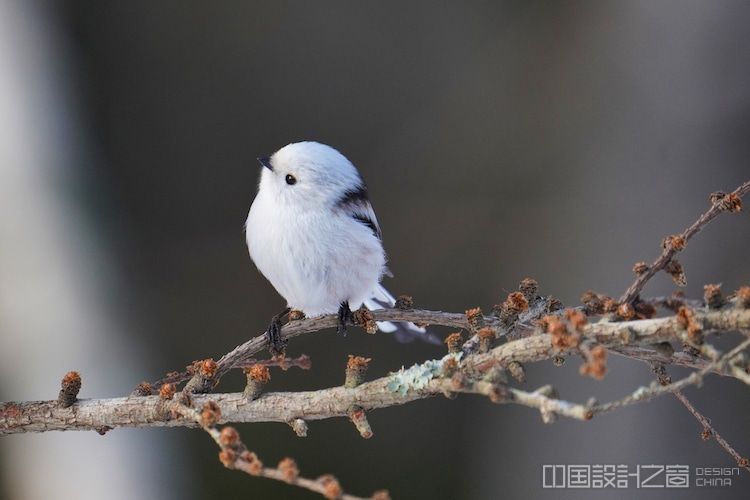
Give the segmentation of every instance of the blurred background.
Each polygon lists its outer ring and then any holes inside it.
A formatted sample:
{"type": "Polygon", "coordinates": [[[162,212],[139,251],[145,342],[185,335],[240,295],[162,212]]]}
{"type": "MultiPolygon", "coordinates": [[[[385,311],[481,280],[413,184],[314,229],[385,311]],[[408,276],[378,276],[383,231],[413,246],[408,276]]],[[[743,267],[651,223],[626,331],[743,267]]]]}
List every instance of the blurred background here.
{"type": "MultiPolygon", "coordinates": [[[[419,307],[457,311],[498,303],[526,275],[538,279],[542,291],[573,305],[588,288],[618,296],[632,280],[632,263],[655,258],[662,236],[680,231],[707,208],[710,191],[731,189],[750,177],[750,4],[741,1],[413,2],[101,2],[4,0],[0,4],[0,400],[54,399],[61,376],[72,368],[83,373],[82,397],[114,397],[198,358],[217,357],[262,330],[284,303],[250,263],[242,226],[255,193],[259,167],[254,159],[300,139],[317,140],[337,147],[357,165],[368,183],[395,277],[386,283],[392,292],[413,294],[419,307]]],[[[370,413],[375,437],[363,441],[345,419],[310,423],[309,437],[300,440],[285,424],[238,425],[244,440],[268,464],[293,455],[306,476],[334,472],[348,492],[362,496],[387,487],[395,499],[605,497],[747,498],[750,481],[743,475],[729,488],[674,490],[542,490],[542,464],[685,464],[702,467],[732,466],[732,461],[714,441],[702,442],[698,422],[672,397],[632,407],[583,423],[564,420],[545,426],[533,410],[463,396],[454,402],[439,398],[370,413]]],[[[81,499],[316,498],[308,492],[223,469],[206,434],[186,429],[117,430],[103,437],[90,433],[9,436],[0,440],[0,499],[81,499]]],[[[315,389],[342,383],[347,353],[372,357],[370,378],[442,354],[442,348],[353,332],[345,340],[327,331],[293,340],[288,354],[310,354],[314,370],[274,372],[270,390],[315,389]]],[[[744,216],[722,216],[691,242],[681,258],[687,270],[689,295],[699,297],[705,282],[721,282],[727,292],[750,282],[750,220],[744,216]]],[[[653,378],[645,364],[612,358],[604,381],[580,378],[576,359],[557,369],[548,362],[527,366],[528,390],[553,380],[565,399],[617,399],[653,378]]],[[[750,393],[737,381],[712,379],[686,393],[740,453],[750,454],[750,393]]],[[[672,281],[659,274],[647,288],[646,296],[671,293],[672,281]]],[[[234,373],[222,382],[225,391],[242,388],[242,375],[234,373]]]]}

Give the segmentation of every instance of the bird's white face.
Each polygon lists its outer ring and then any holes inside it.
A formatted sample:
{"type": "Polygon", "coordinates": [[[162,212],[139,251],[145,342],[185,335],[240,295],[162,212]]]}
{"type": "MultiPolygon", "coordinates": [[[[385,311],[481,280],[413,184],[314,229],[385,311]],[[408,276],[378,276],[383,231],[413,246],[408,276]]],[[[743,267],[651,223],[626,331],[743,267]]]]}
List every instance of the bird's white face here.
{"type": "Polygon", "coordinates": [[[332,207],[348,191],[355,190],[363,183],[355,167],[338,151],[328,146],[314,142],[301,142],[287,145],[268,158],[259,159],[263,165],[259,187],[259,191],[272,198],[274,202],[305,210],[310,210],[332,207]]]}

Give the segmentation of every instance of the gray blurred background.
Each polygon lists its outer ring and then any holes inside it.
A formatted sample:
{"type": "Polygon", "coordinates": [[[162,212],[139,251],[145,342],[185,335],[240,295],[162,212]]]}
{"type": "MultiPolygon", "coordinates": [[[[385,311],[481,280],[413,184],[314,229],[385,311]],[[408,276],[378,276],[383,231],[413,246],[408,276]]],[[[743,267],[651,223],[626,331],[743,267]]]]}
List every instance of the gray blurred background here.
{"type": "MultiPolygon", "coordinates": [[[[732,188],[750,177],[750,3],[737,1],[419,2],[67,2],[7,0],[0,3],[0,400],[53,398],[65,370],[80,369],[84,379],[82,397],[111,397],[128,393],[135,384],[209,355],[217,357],[258,332],[284,303],[248,260],[242,228],[260,173],[255,158],[302,139],[335,145],[357,165],[367,180],[395,277],[386,284],[396,294],[411,293],[420,307],[457,311],[478,305],[489,309],[528,275],[569,305],[587,288],[617,296],[630,284],[632,263],[655,258],[662,237],[682,229],[707,207],[708,192],[732,188]]],[[[371,413],[375,436],[366,442],[345,419],[311,423],[306,440],[279,424],[239,425],[244,441],[271,465],[290,454],[306,476],[334,472],[349,493],[364,495],[385,487],[397,498],[706,498],[747,498],[750,481],[744,475],[730,488],[674,490],[542,490],[542,464],[688,464],[692,466],[732,466],[731,460],[715,442],[701,442],[697,421],[672,397],[579,423],[565,420],[546,427],[535,411],[463,396],[454,402],[439,398],[371,413]]],[[[0,439],[0,497],[11,499],[316,498],[305,491],[223,469],[211,440],[198,430],[158,430],[12,437],[0,439]]],[[[274,372],[270,390],[312,389],[340,384],[347,353],[372,357],[371,378],[443,353],[437,348],[353,332],[344,340],[329,331],[294,339],[288,354],[308,353],[313,359],[313,371],[274,372]]],[[[690,296],[701,296],[703,283],[722,282],[726,291],[750,282],[750,219],[746,215],[722,217],[691,242],[683,257],[690,296]]],[[[612,358],[608,376],[601,382],[580,378],[576,359],[557,369],[547,362],[527,367],[529,390],[552,380],[566,399],[617,399],[652,378],[644,364],[612,358]]],[[[737,381],[712,379],[686,393],[740,452],[750,455],[750,393],[737,381]]],[[[672,283],[660,274],[647,288],[646,295],[670,294],[672,283]]],[[[242,377],[234,373],[222,382],[225,390],[241,389],[242,377]]]]}

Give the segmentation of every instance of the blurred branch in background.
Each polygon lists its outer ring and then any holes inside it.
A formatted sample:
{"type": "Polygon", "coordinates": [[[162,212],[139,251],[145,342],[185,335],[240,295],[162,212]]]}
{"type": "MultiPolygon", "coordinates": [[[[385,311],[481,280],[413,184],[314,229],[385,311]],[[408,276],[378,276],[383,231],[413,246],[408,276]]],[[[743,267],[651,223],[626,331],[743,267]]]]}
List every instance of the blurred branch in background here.
{"type": "MultiPolygon", "coordinates": [[[[590,291],[582,295],[582,307],[564,309],[557,298],[539,295],[537,281],[528,278],[487,316],[477,307],[460,314],[412,309],[412,298],[400,296],[395,309],[371,311],[362,308],[354,313],[354,323],[373,334],[378,320],[394,320],[448,326],[470,331],[471,337],[466,343],[460,331],[445,338],[449,353],[441,359],[432,359],[364,384],[369,359],[350,356],[343,386],[317,391],[261,394],[270,377],[269,366],[310,368],[307,357],[286,361],[277,358],[248,365],[248,358],[268,346],[267,334],[255,337],[215,362],[210,359],[195,362],[185,373],[174,373],[154,384],[142,383],[129,398],[75,401],[82,382],[76,372],[65,376],[58,401],[7,403],[0,405],[0,434],[65,430],[95,430],[102,434],[115,427],[200,426],[221,446],[220,458],[224,466],[311,489],[329,498],[347,498],[331,475],[314,480],[300,478],[293,461],[278,469],[265,468],[254,453],[248,451],[233,428],[216,429],[216,424],[234,422],[286,422],[300,435],[308,433],[305,421],[347,416],[365,439],[374,435],[365,413],[369,410],[398,405],[440,394],[452,399],[457,392],[485,395],[493,402],[518,404],[538,409],[545,423],[551,423],[559,415],[586,421],[597,415],[672,392],[705,427],[703,437],[713,437],[749,472],[748,460],[732,448],[679,391],[688,386],[701,384],[706,374],[716,373],[750,383],[750,365],[743,351],[750,346],[748,337],[724,354],[706,340],[708,335],[750,331],[750,287],[745,286],[725,298],[719,285],[708,284],[700,307],[678,295],[668,299],[644,300],[639,295],[650,278],[663,269],[679,284],[685,283],[684,272],[674,256],[686,248],[687,240],[722,212],[736,213],[742,210],[741,198],[750,190],[750,181],[730,193],[713,193],[709,210],[683,233],[665,238],[662,254],[651,266],[641,262],[635,265],[636,280],[620,301],[590,291]],[[582,357],[581,375],[604,379],[609,351],[653,365],[658,378],[649,387],[640,387],[621,399],[602,404],[591,398],[585,405],[562,400],[554,387],[548,384],[530,393],[511,386],[509,381],[525,382],[523,364],[550,359],[561,366],[571,354],[582,357]],[[248,376],[245,392],[203,395],[213,390],[227,371],[242,366],[248,376]],[[673,383],[666,377],[665,366],[673,364],[698,368],[689,375],[673,383]],[[658,319],[656,305],[674,313],[658,319]],[[182,391],[177,393],[175,383],[187,381],[182,391]],[[675,352],[675,345],[681,346],[682,353],[675,352]]],[[[281,329],[282,340],[336,325],[336,315],[291,321],[281,329]]],[[[387,492],[377,492],[373,498],[387,498],[387,492]]]]}

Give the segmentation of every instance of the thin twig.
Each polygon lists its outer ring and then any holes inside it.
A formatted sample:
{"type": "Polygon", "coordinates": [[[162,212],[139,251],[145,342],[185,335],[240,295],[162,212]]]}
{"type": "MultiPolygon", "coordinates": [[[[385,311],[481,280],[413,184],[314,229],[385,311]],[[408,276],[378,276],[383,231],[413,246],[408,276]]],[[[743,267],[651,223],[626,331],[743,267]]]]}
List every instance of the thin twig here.
{"type": "Polygon", "coordinates": [[[221,450],[220,459],[227,468],[239,470],[251,475],[275,480],[306,489],[331,499],[352,500],[365,500],[364,498],[344,493],[338,481],[332,475],[325,475],[315,480],[300,476],[295,463],[289,458],[282,460],[277,468],[266,467],[256,455],[248,450],[235,429],[226,427],[220,431],[216,428],[216,421],[220,413],[218,406],[206,402],[201,413],[187,406],[183,402],[177,401],[172,406],[172,412],[191,420],[207,432],[221,450]]]}
{"type": "MultiPolygon", "coordinates": [[[[402,321],[459,328],[468,328],[468,323],[464,314],[424,310],[381,309],[372,311],[373,316],[376,321],[402,321]]],[[[264,332],[238,346],[221,357],[217,362],[216,378],[219,378],[234,368],[244,367],[254,355],[267,349],[269,345],[267,336],[264,332]]],[[[307,333],[311,333],[337,326],[338,319],[336,315],[327,315],[318,317],[295,320],[283,325],[281,332],[281,340],[287,340],[307,333]]],[[[150,384],[156,390],[165,383],[179,383],[190,379],[194,375],[188,371],[170,372],[166,377],[150,384]]],[[[496,323],[496,318],[486,315],[486,321],[491,324],[496,323]]]]}
{"type": "MultiPolygon", "coordinates": [[[[269,359],[255,359],[251,358],[237,363],[231,368],[243,369],[257,364],[270,367],[278,367],[285,371],[292,367],[296,367],[305,370],[311,369],[312,365],[310,357],[306,353],[295,358],[277,357],[269,359]]],[[[149,384],[151,391],[157,391],[163,384],[178,384],[191,378],[193,375],[189,370],[179,372],[172,372],[163,378],[149,384]]]]}
{"type": "MultiPolygon", "coordinates": [[[[650,365],[657,363],[700,370],[706,367],[711,361],[684,351],[672,353],[668,356],[662,351],[644,346],[618,346],[616,347],[610,347],[609,351],[623,357],[641,361],[650,365]]],[[[719,375],[730,377],[735,376],[730,369],[725,368],[721,369],[716,368],[712,373],[719,375]]]]}
{"type": "Polygon", "coordinates": [[[694,372],[679,381],[664,385],[655,384],[648,388],[640,388],[624,398],[608,403],[594,406],[592,410],[594,414],[607,412],[627,406],[636,402],[640,402],[647,401],[668,392],[673,392],[678,391],[688,386],[701,384],[704,376],[716,369],[720,369],[726,366],[736,357],[750,346],[750,339],[746,339],[725,354],[721,356],[715,361],[711,362],[702,369],[694,372]]]}
{"type": "Polygon", "coordinates": [[[738,465],[750,472],[750,466],[748,463],[748,459],[739,454],[715,429],[710,422],[709,419],[699,412],[681,391],[675,391],[673,394],[690,412],[702,425],[704,428],[704,435],[708,437],[713,436],[723,449],[733,457],[738,465]]]}
{"type": "Polygon", "coordinates": [[[700,231],[712,220],[722,212],[728,211],[724,201],[728,197],[742,198],[750,189],[750,180],[741,185],[731,193],[713,202],[711,208],[704,213],[691,225],[680,234],[681,244],[677,245],[666,244],[661,254],[643,273],[638,275],[634,281],[621,297],[619,303],[633,303],[641,292],[646,283],[657,273],[662,270],[692,237],[700,231]]]}

